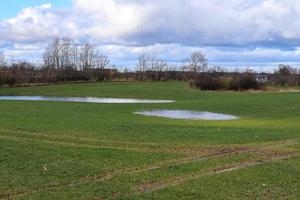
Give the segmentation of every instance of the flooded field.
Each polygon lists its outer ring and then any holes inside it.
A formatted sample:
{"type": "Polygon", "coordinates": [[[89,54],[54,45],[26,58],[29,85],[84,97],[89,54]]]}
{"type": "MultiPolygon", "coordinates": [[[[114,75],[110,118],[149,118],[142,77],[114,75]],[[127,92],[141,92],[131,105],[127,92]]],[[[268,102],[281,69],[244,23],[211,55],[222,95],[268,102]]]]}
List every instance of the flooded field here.
{"type": "Polygon", "coordinates": [[[85,97],[54,97],[34,96],[0,96],[0,100],[6,100],[27,101],[45,101],[66,102],[74,102],[95,103],[105,103],[110,104],[108,103],[115,104],[142,104],[161,103],[172,103],[176,101],[170,100],[155,100],[135,99],[115,98],[105,98],[85,97]]]}
{"type": "Polygon", "coordinates": [[[163,118],[177,119],[196,120],[234,120],[239,118],[236,116],[224,114],[208,112],[199,112],[184,110],[156,110],[154,111],[149,111],[135,112],[135,114],[137,114],[146,116],[165,117],[163,118]]]}

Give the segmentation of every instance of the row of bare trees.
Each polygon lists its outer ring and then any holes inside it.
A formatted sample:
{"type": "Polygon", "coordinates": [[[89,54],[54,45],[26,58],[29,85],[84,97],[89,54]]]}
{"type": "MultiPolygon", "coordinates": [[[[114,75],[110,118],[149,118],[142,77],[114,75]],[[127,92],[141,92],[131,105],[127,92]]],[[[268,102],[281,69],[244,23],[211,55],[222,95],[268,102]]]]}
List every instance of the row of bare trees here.
{"type": "MultiPolygon", "coordinates": [[[[137,64],[136,69],[137,72],[144,72],[149,71],[160,72],[174,70],[174,67],[169,66],[167,62],[163,61],[157,54],[153,54],[151,53],[149,54],[143,53],[139,55],[137,64]]],[[[190,72],[197,73],[206,72],[208,68],[207,60],[204,54],[200,51],[194,51],[190,56],[190,57],[184,59],[182,65],[179,70],[186,72],[190,72]]]]}
{"type": "Polygon", "coordinates": [[[225,72],[222,68],[215,67],[215,68],[208,67],[208,62],[206,56],[200,51],[192,52],[190,56],[183,60],[182,64],[177,66],[171,65],[162,59],[159,55],[152,53],[143,53],[139,55],[135,71],[124,70],[123,72],[119,72],[115,69],[111,69],[110,59],[105,55],[94,45],[90,43],[79,44],[72,40],[65,38],[58,38],[50,42],[43,55],[41,66],[26,62],[6,63],[4,54],[0,52],[0,85],[22,85],[26,84],[67,82],[72,81],[92,81],[115,80],[193,80],[193,86],[203,89],[230,89],[239,90],[245,88],[259,88],[256,82],[262,78],[264,83],[282,86],[289,85],[287,86],[299,85],[300,81],[300,73],[295,69],[285,65],[281,65],[273,74],[267,74],[258,78],[256,72],[238,73],[225,72]]]}
{"type": "MultiPolygon", "coordinates": [[[[92,69],[102,69],[108,68],[110,64],[110,60],[107,56],[102,53],[93,45],[89,43],[86,43],[82,45],[76,43],[72,40],[65,38],[56,38],[50,43],[43,54],[43,63],[42,68],[61,71],[67,71],[71,69],[73,70],[82,71],[92,69]]],[[[136,68],[136,72],[142,72],[151,71],[155,72],[172,71],[181,71],[198,73],[207,71],[207,60],[205,56],[200,51],[192,52],[192,55],[184,60],[182,65],[179,69],[171,65],[170,65],[156,54],[153,53],[149,54],[144,53],[140,54],[138,58],[138,62],[136,68]]],[[[4,54],[0,52],[0,66],[5,66],[5,61],[4,54]]]]}
{"type": "Polygon", "coordinates": [[[79,44],[74,41],[67,38],[56,38],[49,44],[45,51],[43,55],[43,65],[42,67],[43,71],[46,71],[46,77],[45,79],[49,82],[76,81],[99,81],[106,80],[110,79],[110,72],[107,68],[110,66],[110,62],[109,57],[105,55],[94,45],[90,43],[79,44]]]}
{"type": "Polygon", "coordinates": [[[57,70],[75,69],[79,71],[83,71],[89,69],[104,69],[109,66],[110,61],[108,57],[102,53],[93,45],[89,43],[86,43],[82,45],[77,44],[72,40],[65,38],[60,39],[58,38],[52,41],[47,48],[43,55],[44,68],[45,67],[57,70]]]}
{"type": "Polygon", "coordinates": [[[95,45],[88,43],[82,44],[78,44],[74,41],[66,38],[57,38],[50,43],[43,54],[43,63],[40,65],[36,65],[32,63],[22,61],[18,62],[6,63],[3,53],[0,53],[0,85],[13,85],[36,84],[51,83],[75,81],[102,81],[111,79],[112,75],[116,70],[108,69],[110,62],[109,58],[99,51],[99,50],[95,45]]]}
{"type": "Polygon", "coordinates": [[[150,54],[142,53],[138,58],[138,63],[136,69],[137,72],[141,72],[152,71],[160,72],[168,70],[168,64],[164,61],[156,54],[150,54]]]}

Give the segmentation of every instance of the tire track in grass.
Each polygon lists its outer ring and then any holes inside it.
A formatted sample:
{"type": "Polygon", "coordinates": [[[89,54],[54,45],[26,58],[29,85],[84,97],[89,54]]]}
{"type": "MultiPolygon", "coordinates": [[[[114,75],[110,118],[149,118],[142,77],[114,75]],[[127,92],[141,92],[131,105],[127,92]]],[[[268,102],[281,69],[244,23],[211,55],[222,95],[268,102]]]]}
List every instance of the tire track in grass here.
{"type": "Polygon", "coordinates": [[[23,135],[19,135],[14,133],[10,133],[4,132],[0,130],[0,138],[10,140],[22,140],[30,142],[42,142],[50,144],[54,144],[62,146],[79,147],[85,148],[102,149],[110,149],[132,151],[138,152],[161,153],[171,153],[191,155],[191,154],[195,155],[207,150],[210,149],[216,149],[215,147],[204,145],[188,145],[190,146],[182,145],[173,145],[161,143],[148,143],[128,142],[112,141],[108,141],[93,139],[87,139],[81,138],[79,139],[75,137],[66,137],[69,139],[73,139],[73,141],[69,140],[65,141],[59,139],[67,139],[64,137],[58,137],[50,135],[38,135],[30,133],[27,134],[21,133],[23,135]],[[91,143],[87,142],[93,142],[91,143]]]}
{"type": "Polygon", "coordinates": [[[300,106],[297,102],[296,104],[285,105],[279,106],[274,106],[274,108],[272,109],[267,109],[261,110],[257,112],[254,113],[256,114],[252,114],[246,115],[243,117],[255,117],[255,116],[267,113],[271,113],[283,111],[287,111],[291,109],[299,109],[300,107],[300,106]]]}
{"type": "Polygon", "coordinates": [[[0,129],[0,139],[23,141],[34,142],[38,143],[42,142],[53,145],[53,144],[61,146],[81,148],[102,149],[121,150],[138,152],[151,153],[172,153],[193,156],[197,156],[201,153],[203,154],[207,153],[211,153],[213,151],[221,151],[225,149],[242,148],[255,148],[258,146],[263,147],[263,145],[267,146],[278,145],[284,145],[293,144],[297,141],[291,140],[279,140],[261,144],[255,145],[248,144],[240,145],[192,145],[173,145],[158,143],[140,143],[132,142],[136,145],[133,146],[129,145],[127,146],[128,142],[123,143],[118,141],[114,143],[113,141],[106,143],[104,143],[101,139],[99,144],[99,140],[95,139],[90,140],[97,143],[92,144],[88,143],[89,139],[83,140],[71,137],[75,141],[67,140],[69,141],[60,140],[55,137],[42,136],[33,134],[17,135],[13,135],[3,133],[0,129]]]}
{"type": "MultiPolygon", "coordinates": [[[[138,147],[116,146],[110,146],[110,144],[91,144],[79,143],[68,141],[70,142],[55,140],[42,139],[30,138],[21,137],[9,136],[5,136],[0,134],[0,139],[3,139],[17,141],[25,141],[29,142],[42,143],[54,145],[65,147],[88,148],[91,149],[102,149],[119,150],[136,152],[145,153],[169,153],[187,155],[196,155],[207,150],[209,148],[207,147],[186,147],[182,146],[174,147],[157,147],[153,146],[149,147],[146,146],[142,147],[138,147]]],[[[214,149],[211,146],[210,149],[214,149]]]]}
{"type": "MultiPolygon", "coordinates": [[[[134,174],[148,171],[155,170],[167,167],[176,166],[184,164],[187,164],[198,161],[202,161],[220,157],[224,156],[228,156],[235,155],[243,153],[263,153],[263,151],[269,148],[274,147],[296,144],[298,142],[290,140],[285,141],[279,141],[278,143],[268,144],[262,145],[258,147],[234,147],[222,149],[207,155],[202,155],[192,156],[180,159],[176,159],[143,166],[126,168],[109,172],[103,175],[97,176],[88,176],[80,178],[70,182],[61,183],[55,184],[51,184],[26,190],[20,191],[4,194],[0,194],[0,199],[6,199],[18,196],[32,194],[30,193],[35,193],[43,191],[46,191],[63,187],[69,187],[81,185],[91,183],[96,183],[101,182],[108,181],[112,179],[117,176],[127,174],[134,174]]],[[[160,182],[158,185],[162,185],[160,182]]],[[[146,187],[145,191],[148,189],[146,187]]]]}
{"type": "Polygon", "coordinates": [[[21,131],[16,131],[0,130],[0,133],[7,135],[8,134],[12,134],[16,136],[17,134],[17,136],[21,134],[25,136],[34,137],[44,137],[50,139],[69,139],[87,142],[95,142],[110,143],[120,145],[144,145],[155,146],[168,145],[164,143],[148,142],[142,142],[126,141],[110,140],[106,139],[90,138],[84,138],[79,136],[61,135],[52,134],[48,134],[37,132],[36,133],[21,131]]]}
{"type": "Polygon", "coordinates": [[[129,151],[149,153],[164,153],[162,152],[169,153],[175,152],[173,151],[168,151],[168,149],[161,149],[136,147],[137,148],[131,147],[122,147],[105,145],[101,145],[83,144],[78,144],[74,142],[68,142],[51,140],[43,139],[28,138],[11,136],[6,136],[0,135],[0,139],[12,140],[17,141],[25,141],[38,143],[42,143],[56,145],[66,147],[86,148],[95,149],[103,149],[120,150],[129,151]]]}
{"type": "Polygon", "coordinates": [[[252,160],[243,162],[221,167],[222,168],[217,168],[210,170],[206,173],[195,174],[191,174],[187,176],[183,176],[173,177],[167,180],[163,181],[140,185],[134,190],[135,194],[139,194],[153,192],[164,189],[170,187],[177,186],[186,182],[198,179],[202,177],[226,173],[238,170],[240,170],[256,166],[261,165],[272,162],[286,160],[298,157],[300,156],[300,153],[289,153],[291,154],[286,154],[272,155],[272,156],[261,159],[252,160]]]}
{"type": "Polygon", "coordinates": [[[230,155],[242,153],[246,151],[245,149],[241,149],[237,150],[226,150],[206,156],[202,156],[190,157],[182,159],[178,159],[157,163],[153,165],[148,165],[137,167],[126,168],[109,172],[103,175],[97,176],[91,176],[83,177],[79,179],[69,182],[56,184],[52,184],[40,187],[33,188],[26,190],[15,192],[4,194],[0,194],[0,199],[6,199],[13,198],[17,196],[21,196],[44,191],[48,191],[52,189],[57,189],[63,187],[69,187],[81,185],[91,183],[97,183],[101,182],[108,181],[119,175],[128,174],[134,174],[151,170],[154,170],[166,167],[179,165],[183,164],[187,164],[192,162],[206,160],[213,158],[217,158],[217,157],[230,155]]]}

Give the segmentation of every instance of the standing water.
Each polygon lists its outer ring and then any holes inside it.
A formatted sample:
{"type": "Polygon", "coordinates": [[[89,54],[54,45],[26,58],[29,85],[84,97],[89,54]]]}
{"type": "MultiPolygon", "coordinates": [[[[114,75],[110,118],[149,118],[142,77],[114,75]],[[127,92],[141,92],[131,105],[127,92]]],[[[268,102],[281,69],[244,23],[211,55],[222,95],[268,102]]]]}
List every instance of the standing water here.
{"type": "Polygon", "coordinates": [[[101,103],[122,104],[142,104],[161,103],[172,103],[176,101],[170,100],[151,100],[135,99],[115,98],[105,98],[85,97],[53,97],[33,96],[0,96],[0,100],[6,100],[27,101],[45,101],[66,102],[74,102],[95,103],[101,103]]]}
{"type": "Polygon", "coordinates": [[[231,115],[222,114],[209,112],[199,112],[184,110],[156,110],[154,111],[149,111],[135,112],[135,114],[137,114],[147,116],[163,117],[165,118],[178,119],[197,120],[216,120],[214,121],[221,120],[232,120],[239,119],[238,117],[231,115]]]}

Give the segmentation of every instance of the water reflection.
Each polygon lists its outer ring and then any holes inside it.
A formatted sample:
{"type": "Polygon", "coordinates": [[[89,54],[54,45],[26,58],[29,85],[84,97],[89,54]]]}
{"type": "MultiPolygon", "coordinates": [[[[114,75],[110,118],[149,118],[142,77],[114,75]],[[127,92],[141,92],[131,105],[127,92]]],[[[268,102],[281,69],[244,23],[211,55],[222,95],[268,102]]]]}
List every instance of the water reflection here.
{"type": "Polygon", "coordinates": [[[134,113],[137,114],[147,116],[152,116],[169,118],[174,119],[179,119],[198,120],[233,120],[238,119],[238,117],[231,115],[221,114],[217,113],[205,112],[199,112],[184,110],[156,110],[152,111],[148,111],[136,112],[134,113]]]}
{"type": "Polygon", "coordinates": [[[28,101],[46,101],[67,102],[75,102],[96,103],[101,103],[122,104],[142,104],[161,103],[172,103],[176,101],[168,100],[152,100],[134,99],[114,98],[105,98],[85,97],[54,97],[34,96],[0,96],[0,100],[7,100],[28,101]]]}

